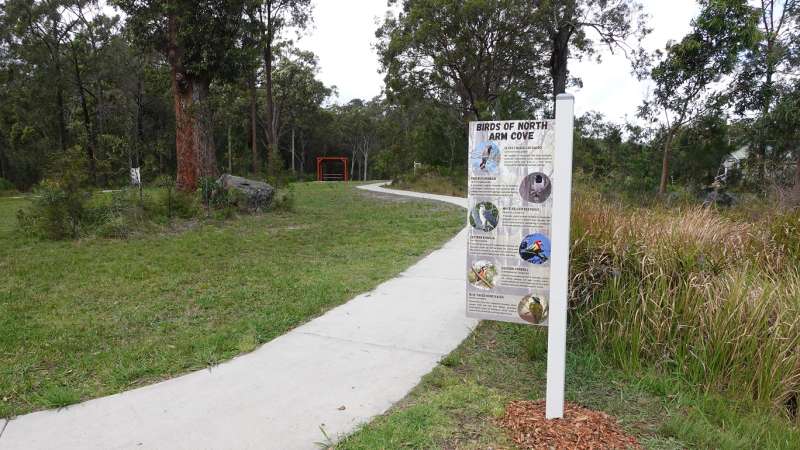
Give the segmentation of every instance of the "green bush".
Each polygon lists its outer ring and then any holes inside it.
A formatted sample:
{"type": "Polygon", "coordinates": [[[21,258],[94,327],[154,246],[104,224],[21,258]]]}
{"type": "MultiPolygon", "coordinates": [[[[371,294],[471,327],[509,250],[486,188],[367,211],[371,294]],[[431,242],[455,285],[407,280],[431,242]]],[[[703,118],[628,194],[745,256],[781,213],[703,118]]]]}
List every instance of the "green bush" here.
{"type": "MultiPolygon", "coordinates": [[[[201,179],[196,193],[186,193],[175,190],[173,180],[167,176],[155,180],[155,186],[142,190],[135,188],[125,188],[107,195],[99,194],[93,197],[90,192],[83,189],[79,178],[62,177],[59,181],[52,180],[44,183],[37,189],[32,205],[17,214],[20,227],[28,233],[47,239],[74,239],[92,235],[104,238],[127,238],[134,234],[157,231],[175,219],[192,219],[202,215],[218,220],[228,220],[237,214],[237,205],[247,205],[245,201],[237,201],[238,192],[227,193],[213,178],[201,179]]],[[[271,210],[290,211],[294,204],[294,191],[290,186],[276,194],[271,210]]]]}
{"type": "Polygon", "coordinates": [[[188,219],[196,217],[200,214],[201,208],[198,196],[192,193],[187,193],[179,191],[174,193],[173,204],[174,217],[184,219],[188,219]]]}
{"type": "Polygon", "coordinates": [[[35,191],[36,195],[29,209],[18,211],[17,216],[21,229],[28,233],[54,240],[73,239],[80,237],[85,220],[89,217],[87,213],[88,194],[84,191],[80,190],[65,189],[55,182],[51,181],[44,181],[35,191]]]}
{"type": "Polygon", "coordinates": [[[274,211],[281,211],[288,212],[293,211],[295,203],[295,194],[293,185],[289,185],[282,190],[277,190],[270,205],[270,209],[274,211]]]}
{"type": "Polygon", "coordinates": [[[9,181],[5,179],[0,177],[0,192],[5,191],[12,191],[16,189],[14,184],[9,181]]]}
{"type": "Polygon", "coordinates": [[[204,177],[199,180],[198,187],[198,191],[200,194],[203,205],[208,210],[212,208],[217,209],[225,209],[229,207],[234,203],[227,192],[216,179],[208,177],[204,177]]]}
{"type": "MultiPolygon", "coordinates": [[[[160,188],[149,188],[142,192],[134,188],[123,189],[112,194],[110,203],[100,208],[104,211],[104,218],[97,223],[96,236],[110,238],[126,238],[133,234],[157,230],[159,225],[165,225],[174,219],[191,219],[200,216],[202,211],[198,194],[192,193],[185,193],[174,190],[171,185],[160,188]]],[[[218,216],[215,212],[215,217],[226,218],[231,215],[218,216]]]]}
{"type": "Polygon", "coordinates": [[[104,207],[100,207],[104,214],[102,220],[97,221],[96,234],[101,237],[114,238],[125,238],[137,231],[142,231],[152,228],[153,222],[163,215],[163,208],[155,201],[150,193],[141,191],[137,188],[124,188],[111,194],[111,203],[104,207]]]}
{"type": "Polygon", "coordinates": [[[153,186],[159,188],[155,194],[155,206],[159,208],[160,214],[166,221],[172,220],[173,218],[186,219],[197,217],[201,211],[200,201],[196,194],[180,192],[175,189],[175,181],[173,177],[166,175],[162,175],[153,182],[153,186]]]}
{"type": "Polygon", "coordinates": [[[267,176],[265,181],[277,189],[288,184],[289,176],[284,166],[284,162],[276,145],[271,145],[268,150],[267,157],[267,176]]]}
{"type": "Polygon", "coordinates": [[[58,240],[71,238],[76,240],[83,232],[88,222],[95,218],[88,210],[88,202],[90,195],[85,189],[87,182],[87,170],[83,150],[80,146],[73,146],[63,153],[57,154],[49,163],[47,171],[50,177],[41,183],[35,191],[35,196],[31,206],[27,211],[19,211],[17,215],[18,221],[21,227],[25,232],[51,239],[58,240]]]}

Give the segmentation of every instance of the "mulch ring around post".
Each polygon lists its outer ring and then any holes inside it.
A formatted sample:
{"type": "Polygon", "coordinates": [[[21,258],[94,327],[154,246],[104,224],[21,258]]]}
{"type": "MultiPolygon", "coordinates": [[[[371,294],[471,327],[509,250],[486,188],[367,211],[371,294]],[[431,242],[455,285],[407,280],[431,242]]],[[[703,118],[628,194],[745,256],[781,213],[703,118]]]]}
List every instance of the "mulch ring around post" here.
{"type": "Polygon", "coordinates": [[[512,401],[507,405],[504,417],[498,423],[510,433],[512,440],[523,449],[642,449],[636,439],[623,432],[616,419],[602,412],[593,411],[569,402],[565,403],[564,418],[549,420],[545,419],[545,400],[537,401],[512,401]]]}

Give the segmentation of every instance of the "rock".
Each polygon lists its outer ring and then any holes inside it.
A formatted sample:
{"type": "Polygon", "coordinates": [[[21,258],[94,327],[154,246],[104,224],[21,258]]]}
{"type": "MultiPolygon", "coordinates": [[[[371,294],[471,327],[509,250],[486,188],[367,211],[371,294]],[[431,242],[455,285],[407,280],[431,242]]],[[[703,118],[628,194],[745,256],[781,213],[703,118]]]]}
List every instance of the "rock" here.
{"type": "Polygon", "coordinates": [[[223,174],[217,182],[221,189],[227,193],[229,201],[241,210],[245,210],[249,212],[260,212],[266,210],[271,203],[275,193],[275,188],[264,182],[252,180],[228,174],[223,174]]]}

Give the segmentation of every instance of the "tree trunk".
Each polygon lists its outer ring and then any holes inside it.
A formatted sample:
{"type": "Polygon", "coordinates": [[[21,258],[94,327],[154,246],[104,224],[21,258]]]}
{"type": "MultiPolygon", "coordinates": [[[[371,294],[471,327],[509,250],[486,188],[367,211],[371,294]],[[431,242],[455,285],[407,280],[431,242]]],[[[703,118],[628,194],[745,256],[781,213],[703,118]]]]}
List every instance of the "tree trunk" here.
{"type": "Polygon", "coordinates": [[[86,154],[89,165],[89,173],[90,179],[93,185],[97,185],[96,156],[96,138],[92,124],[87,101],[85,89],[82,78],[77,55],[73,48],[73,59],[75,74],[75,79],[79,94],[85,130],[87,134],[86,154]]]}
{"type": "Polygon", "coordinates": [[[178,190],[189,192],[194,191],[197,186],[199,169],[194,136],[194,121],[192,115],[193,83],[186,79],[185,75],[179,72],[173,67],[172,85],[175,107],[176,137],[176,157],[177,167],[176,186],[178,190]]]}
{"type": "Polygon", "coordinates": [[[553,85],[553,92],[554,110],[555,108],[555,99],[558,94],[565,93],[566,89],[568,71],[569,41],[574,30],[571,25],[564,24],[551,35],[552,45],[550,61],[550,72],[553,85]]]}
{"type": "Polygon", "coordinates": [[[192,109],[194,97],[193,92],[194,84],[185,72],[181,62],[182,50],[177,43],[177,20],[171,14],[168,18],[169,36],[168,58],[171,68],[172,87],[174,102],[176,130],[176,161],[177,165],[176,186],[178,190],[189,192],[196,190],[199,171],[197,149],[195,145],[194,130],[195,123],[192,109]]]}
{"type": "Polygon", "coordinates": [[[186,191],[196,190],[198,178],[205,177],[215,178],[219,175],[216,160],[216,149],[213,138],[213,128],[211,118],[211,112],[207,101],[209,85],[208,81],[186,75],[176,74],[173,78],[173,88],[175,100],[176,128],[176,151],[178,171],[176,183],[179,190],[186,191]]]}
{"type": "Polygon", "coordinates": [[[249,89],[250,91],[250,115],[251,137],[251,152],[252,170],[255,175],[260,171],[260,165],[258,149],[257,124],[257,92],[256,87],[255,74],[251,77],[249,89]]]}
{"type": "Polygon", "coordinates": [[[305,168],[306,152],[306,142],[304,134],[301,128],[300,135],[300,146],[301,150],[300,165],[300,174],[305,173],[304,166],[305,168]]]}
{"type": "MultiPolygon", "coordinates": [[[[277,153],[278,139],[275,112],[275,107],[273,87],[273,49],[272,45],[274,37],[272,10],[272,4],[267,1],[267,29],[263,49],[263,58],[265,69],[266,109],[266,124],[265,135],[267,140],[268,150],[268,154],[277,153]]],[[[279,168],[268,168],[270,173],[277,174],[279,168]]],[[[273,158],[273,162],[278,161],[273,158]]]]}
{"type": "Polygon", "coordinates": [[[56,99],[58,111],[58,121],[59,145],[62,151],[65,151],[67,146],[67,140],[66,121],[64,111],[64,98],[63,89],[61,81],[61,72],[60,65],[57,63],[56,95],[56,99]]]}
{"type": "Polygon", "coordinates": [[[291,159],[292,157],[291,168],[292,174],[295,174],[295,132],[294,127],[292,127],[291,142],[291,159]]]}
{"type": "Polygon", "coordinates": [[[195,190],[200,177],[218,177],[211,114],[207,100],[210,82],[206,79],[186,73],[181,62],[182,49],[177,45],[177,22],[174,16],[168,17],[169,35],[168,59],[171,67],[176,126],[176,149],[177,169],[176,186],[179,190],[190,192],[195,190]]]}
{"type": "Polygon", "coordinates": [[[8,178],[6,172],[6,167],[5,150],[4,152],[5,145],[3,137],[0,134],[0,178],[8,178]]]}
{"type": "Polygon", "coordinates": [[[60,41],[58,35],[58,31],[55,25],[52,30],[54,46],[54,50],[51,50],[51,57],[54,63],[55,71],[56,102],[58,111],[58,130],[59,146],[63,153],[67,147],[67,133],[65,113],[65,105],[63,87],[60,46],[60,41]]]}
{"type": "MultiPolygon", "coordinates": [[[[773,79],[776,68],[773,59],[773,55],[775,43],[775,37],[771,30],[767,29],[767,47],[765,57],[765,79],[763,93],[764,93],[762,107],[762,118],[766,120],[770,112],[773,96],[774,83],[773,79]]],[[[759,130],[759,141],[757,145],[757,158],[758,184],[764,187],[764,182],[767,178],[767,137],[765,136],[763,123],[759,130]]]]}
{"type": "Polygon", "coordinates": [[[672,132],[669,132],[664,145],[663,152],[662,166],[660,182],[659,189],[659,195],[664,195],[666,192],[669,174],[670,157],[672,140],[672,132]]]}
{"type": "Polygon", "coordinates": [[[210,85],[209,80],[193,77],[193,111],[194,131],[193,135],[195,142],[196,154],[198,158],[199,177],[217,178],[219,175],[216,158],[216,150],[213,133],[213,115],[208,100],[210,85]]]}
{"type": "MultiPolygon", "coordinates": [[[[141,72],[137,81],[137,96],[136,100],[137,106],[136,142],[137,152],[137,163],[140,164],[142,150],[144,147],[145,134],[144,133],[144,89],[141,72]]],[[[161,161],[162,159],[160,155],[159,172],[162,173],[161,161]]]]}
{"type": "Polygon", "coordinates": [[[228,164],[228,173],[232,175],[232,132],[230,123],[229,122],[227,129],[227,142],[228,164]]]}
{"type": "Polygon", "coordinates": [[[353,148],[352,155],[350,171],[351,176],[354,176],[354,178],[357,178],[357,172],[354,171],[357,158],[356,147],[354,146],[353,148]]]}
{"type": "Polygon", "coordinates": [[[453,138],[451,134],[448,138],[449,147],[450,151],[449,166],[449,170],[452,172],[454,165],[455,146],[453,138]]]}

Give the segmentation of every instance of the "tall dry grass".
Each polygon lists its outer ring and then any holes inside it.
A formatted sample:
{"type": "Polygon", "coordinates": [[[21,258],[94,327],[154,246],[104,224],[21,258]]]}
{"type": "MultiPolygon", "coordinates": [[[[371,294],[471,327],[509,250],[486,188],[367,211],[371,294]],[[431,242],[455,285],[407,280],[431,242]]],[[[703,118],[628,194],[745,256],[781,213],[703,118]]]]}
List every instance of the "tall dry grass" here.
{"type": "Polygon", "coordinates": [[[633,209],[606,203],[597,195],[584,195],[577,199],[573,211],[573,237],[572,296],[573,320],[586,337],[624,366],[634,369],[644,365],[655,365],[705,389],[747,396],[758,402],[769,402],[782,412],[795,408],[800,390],[800,267],[800,212],[775,212],[754,221],[734,219],[713,210],[688,207],[680,209],[633,209]]]}

